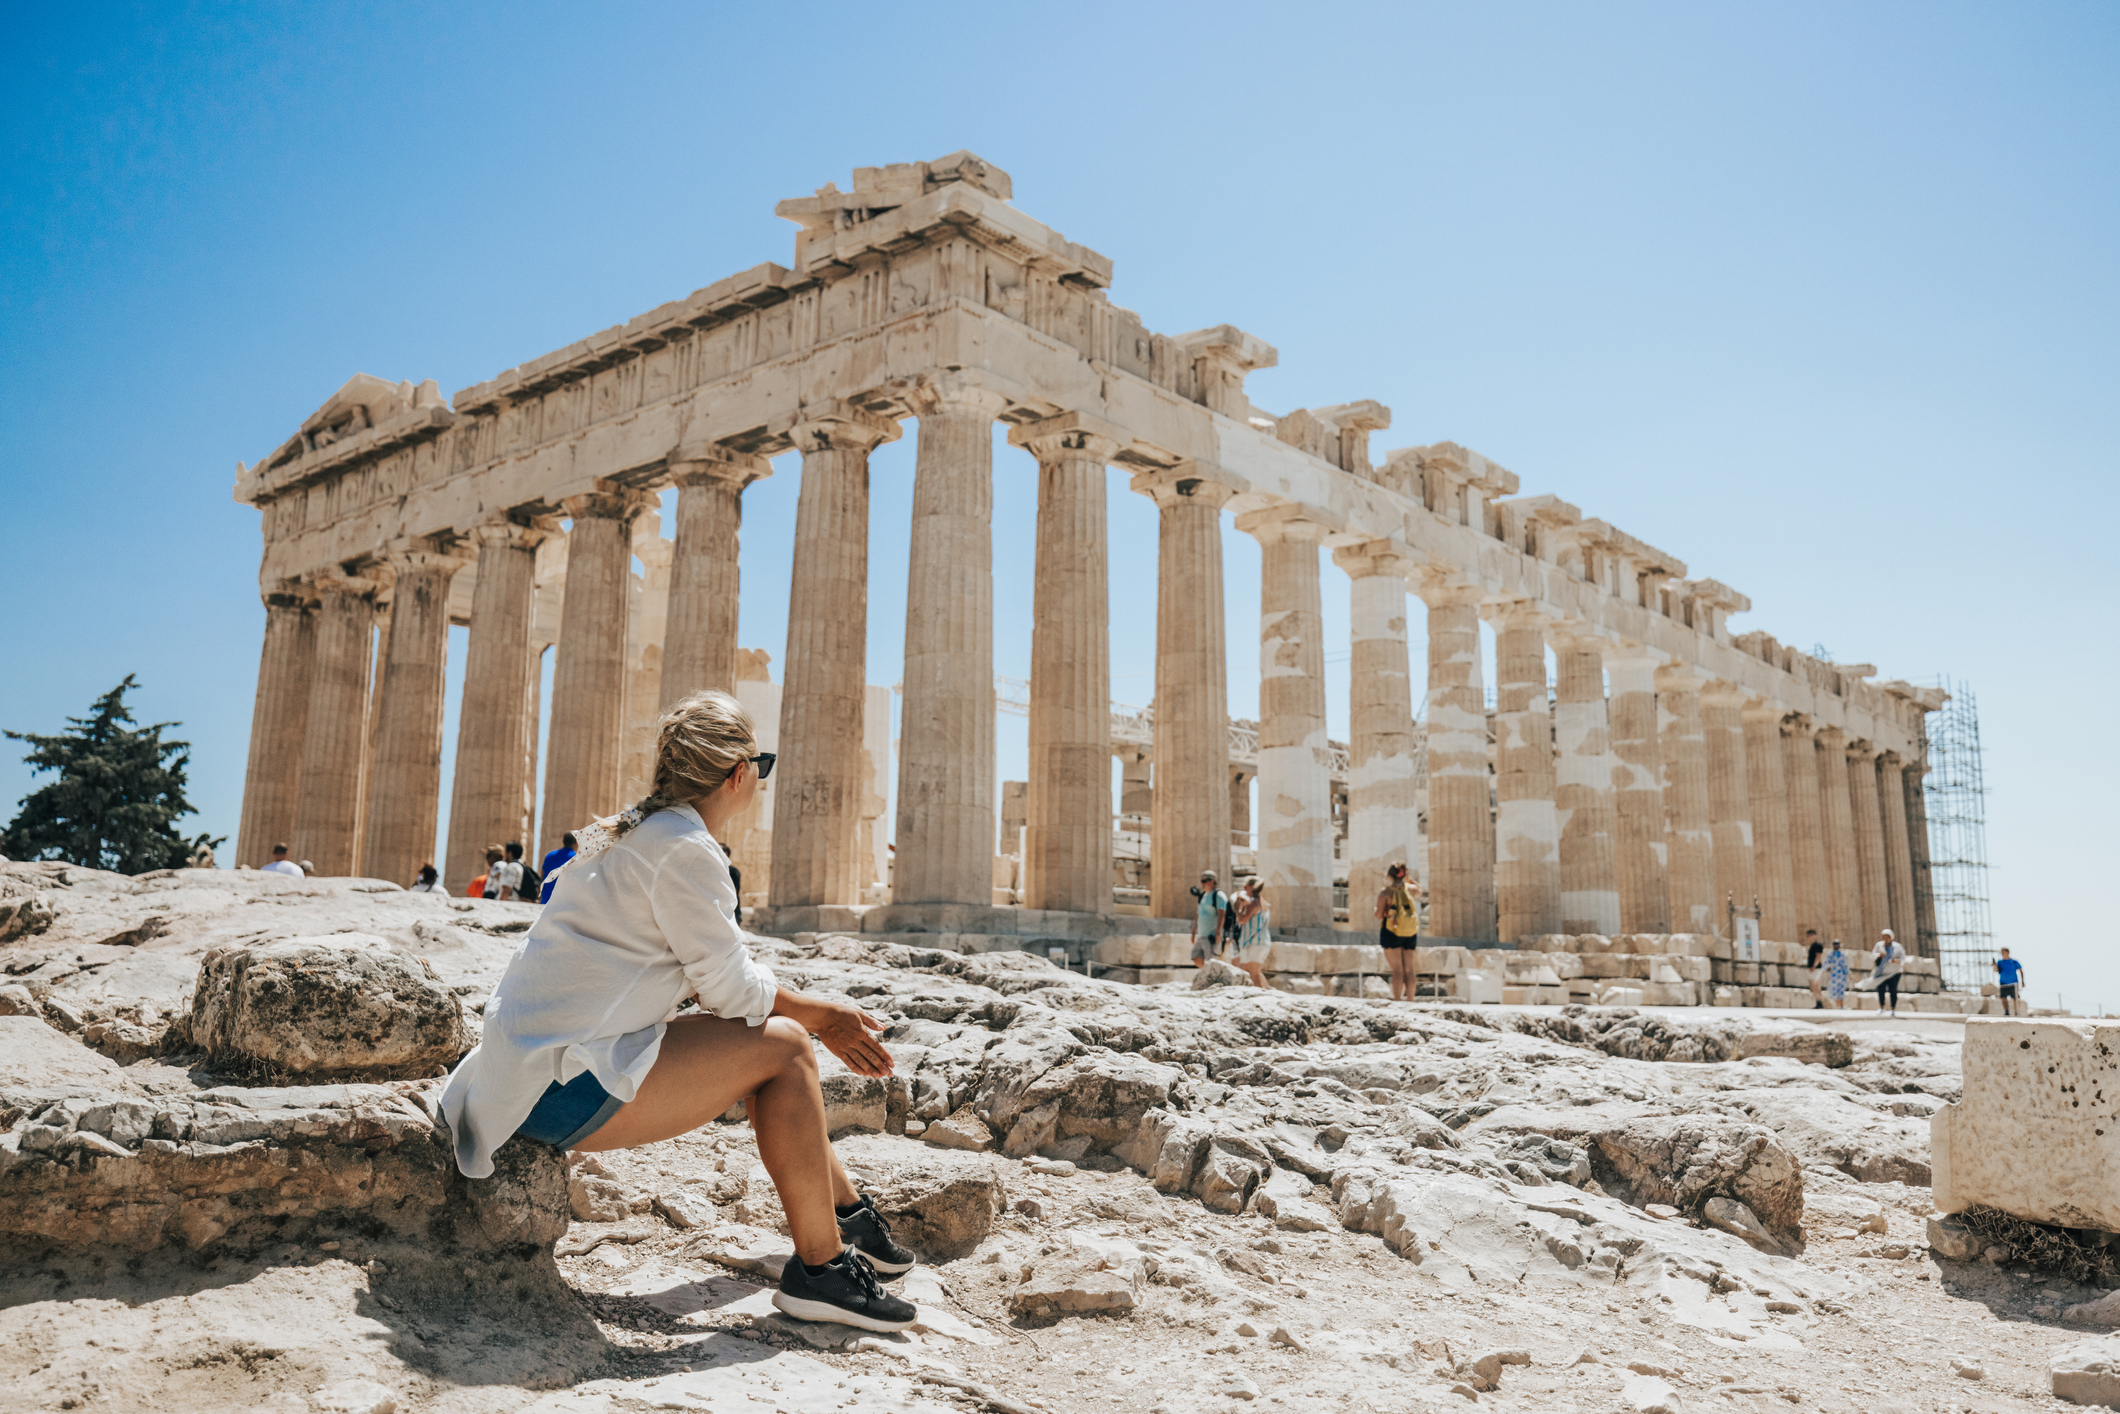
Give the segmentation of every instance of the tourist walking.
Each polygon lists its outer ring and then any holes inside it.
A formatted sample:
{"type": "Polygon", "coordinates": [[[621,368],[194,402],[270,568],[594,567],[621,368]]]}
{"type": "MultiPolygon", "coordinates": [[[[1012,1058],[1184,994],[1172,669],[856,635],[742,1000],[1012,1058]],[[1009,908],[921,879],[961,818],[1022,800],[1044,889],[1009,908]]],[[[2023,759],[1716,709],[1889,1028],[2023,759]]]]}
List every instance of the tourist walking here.
{"type": "Polygon", "coordinates": [[[1905,955],[1904,949],[1897,943],[1891,930],[1887,928],[1882,930],[1873,958],[1873,972],[1880,1010],[1887,1010],[1886,999],[1889,995],[1889,1013],[1896,1015],[1897,1005],[1905,955]]]}
{"type": "Polygon", "coordinates": [[[893,1074],[893,1060],[877,1035],[887,1024],[846,999],[790,991],[750,954],[733,922],[735,893],[718,837],[755,797],[761,772],[752,720],[734,697],[708,690],[679,702],[659,723],[653,791],[633,808],[582,830],[580,857],[596,868],[570,868],[509,962],[487,1006],[480,1043],[456,1066],[439,1099],[462,1174],[475,1179],[493,1174],[495,1150],[517,1135],[579,1153],[652,1145],[711,1125],[739,1101],[747,1110],[760,1158],[778,1193],[794,1243],[772,1303],[790,1316],[878,1331],[904,1330],[917,1315],[914,1305],[883,1290],[878,1280],[908,1271],[917,1259],[893,1240],[887,1223],[847,1174],[830,1145],[813,1035],[855,1074],[878,1078],[893,1074]],[[676,1014],[686,997],[697,997],[699,1013],[676,1014]]]}
{"type": "MultiPolygon", "coordinates": [[[[485,897],[494,900],[512,900],[517,897],[522,875],[522,866],[508,855],[507,847],[499,846],[488,850],[488,865],[485,897]]],[[[516,849],[519,858],[519,844],[516,849]]]]}
{"type": "Polygon", "coordinates": [[[577,840],[573,832],[565,832],[560,848],[548,852],[541,863],[542,879],[539,896],[540,903],[549,902],[553,887],[553,880],[558,870],[577,855],[577,840]]]}
{"type": "Polygon", "coordinates": [[[508,862],[515,866],[519,873],[514,889],[514,897],[519,901],[530,901],[538,897],[540,889],[540,880],[537,872],[524,857],[524,848],[520,842],[511,841],[504,848],[508,862]]]}
{"type": "Polygon", "coordinates": [[[437,868],[431,863],[423,863],[418,873],[416,881],[410,888],[409,892],[427,893],[448,897],[448,891],[440,879],[437,868]]]}
{"type": "Polygon", "coordinates": [[[288,858],[289,845],[280,842],[273,847],[271,861],[263,867],[261,871],[292,877],[304,877],[304,870],[288,858]]]}
{"type": "Polygon", "coordinates": [[[1197,901],[1191,958],[1195,967],[1203,967],[1205,962],[1219,953],[1219,943],[1229,902],[1228,898],[1219,888],[1218,875],[1213,871],[1202,871],[1198,885],[1190,891],[1197,901]]]}
{"type": "Polygon", "coordinates": [[[1241,887],[1234,901],[1234,912],[1238,921],[1239,933],[1235,962],[1250,978],[1254,986],[1262,988],[1267,986],[1263,968],[1271,950],[1270,911],[1262,898],[1266,885],[1255,876],[1241,887]]]}
{"type": "Polygon", "coordinates": [[[1824,1009],[1825,1005],[1822,993],[1824,944],[1819,940],[1816,929],[1806,930],[1807,950],[1807,960],[1806,965],[1809,989],[1814,999],[1814,1009],[1824,1009]]]}
{"type": "Polygon", "coordinates": [[[2015,1009],[2022,1007],[2024,970],[2021,963],[2013,959],[2007,947],[2000,950],[2000,958],[1993,964],[1998,976],[1999,985],[1998,989],[2004,1016],[2019,1014],[2015,1009]]]}
{"type": "Polygon", "coordinates": [[[1380,921],[1379,942],[1390,968],[1389,984],[1392,1000],[1415,1000],[1417,984],[1417,960],[1419,920],[1418,899],[1422,891],[1419,883],[1409,883],[1407,865],[1399,861],[1388,866],[1386,886],[1379,893],[1375,906],[1375,916],[1380,921]]]}
{"type": "Polygon", "coordinates": [[[1825,957],[1826,980],[1825,985],[1826,996],[1833,1009],[1844,1009],[1849,977],[1848,960],[1843,950],[1839,939],[1835,938],[1825,957]]]}

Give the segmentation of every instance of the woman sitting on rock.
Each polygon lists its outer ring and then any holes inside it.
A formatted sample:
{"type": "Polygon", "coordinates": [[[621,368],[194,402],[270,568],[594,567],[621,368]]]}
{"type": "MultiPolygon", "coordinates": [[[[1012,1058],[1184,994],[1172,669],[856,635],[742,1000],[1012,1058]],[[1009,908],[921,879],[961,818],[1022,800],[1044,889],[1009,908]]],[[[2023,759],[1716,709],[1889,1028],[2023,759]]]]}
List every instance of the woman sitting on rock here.
{"type": "Polygon", "coordinates": [[[750,957],[734,918],[737,901],[720,835],[753,798],[774,757],[756,752],[753,723],[735,698],[709,690],[679,703],[660,722],[653,793],[625,813],[579,831],[579,848],[487,1003],[482,1040],[451,1075],[441,1100],[462,1173],[475,1179],[493,1173],[492,1151],[519,1133],[569,1151],[596,1152],[647,1145],[700,1128],[742,1101],[748,1110],[761,1159],[779,1191],[797,1254],[784,1268],[774,1305],[789,1315],[882,1331],[903,1329],[916,1308],[880,1289],[877,1274],[900,1275],[915,1262],[843,1170],[829,1142],[812,1034],[857,1073],[890,1075],[893,1060],[875,1035],[884,1024],[850,1003],[791,992],[750,957]],[[696,995],[703,1014],[677,1015],[685,996],[696,995]]]}

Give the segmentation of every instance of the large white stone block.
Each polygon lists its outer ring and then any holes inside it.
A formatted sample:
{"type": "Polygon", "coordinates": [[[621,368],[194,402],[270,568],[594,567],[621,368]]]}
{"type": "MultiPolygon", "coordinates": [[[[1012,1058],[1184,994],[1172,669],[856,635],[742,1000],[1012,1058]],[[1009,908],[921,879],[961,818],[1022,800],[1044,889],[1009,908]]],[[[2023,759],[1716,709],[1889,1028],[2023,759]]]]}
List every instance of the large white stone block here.
{"type": "Polygon", "coordinates": [[[1946,1214],[1983,1204],[2031,1221],[2120,1232],[2120,1021],[2006,1019],[1967,1020],[1962,1054],[1964,1098],[1933,1115],[1931,1164],[1935,1207],[1946,1214]]]}
{"type": "Polygon", "coordinates": [[[1454,995],[1457,1000],[1478,1004],[1501,1004],[1503,1000],[1503,987],[1502,974],[1498,971],[1468,970],[1454,974],[1454,995]]]}

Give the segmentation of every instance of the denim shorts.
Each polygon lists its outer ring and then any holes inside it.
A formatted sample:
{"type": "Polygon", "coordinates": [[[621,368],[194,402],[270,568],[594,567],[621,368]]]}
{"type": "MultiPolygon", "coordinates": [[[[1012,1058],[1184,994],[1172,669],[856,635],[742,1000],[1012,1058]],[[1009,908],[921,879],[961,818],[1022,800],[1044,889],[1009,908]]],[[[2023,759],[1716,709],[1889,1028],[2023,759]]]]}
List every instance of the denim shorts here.
{"type": "Polygon", "coordinates": [[[609,1094],[591,1071],[585,1071],[566,1084],[552,1082],[515,1133],[551,1144],[563,1150],[570,1149],[584,1141],[611,1118],[625,1102],[609,1094]]]}

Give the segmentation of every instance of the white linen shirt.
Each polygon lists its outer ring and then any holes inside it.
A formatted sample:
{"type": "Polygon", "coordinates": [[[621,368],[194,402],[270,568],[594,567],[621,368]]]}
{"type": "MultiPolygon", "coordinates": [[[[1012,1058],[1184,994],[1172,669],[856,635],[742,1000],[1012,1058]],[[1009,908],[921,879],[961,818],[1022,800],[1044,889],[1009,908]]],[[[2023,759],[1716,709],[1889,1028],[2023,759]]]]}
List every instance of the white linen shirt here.
{"type": "Polygon", "coordinates": [[[510,960],[485,1009],[482,1039],[451,1074],[439,1103],[453,1134],[459,1170],[473,1179],[493,1173],[492,1153],[514,1134],[550,1084],[592,1072],[610,1096],[629,1102],[656,1060],[667,1023],[688,993],[710,1014],[761,1025],[772,1012],[778,986],[772,973],[751,958],[734,919],[737,900],[725,852],[690,805],[651,815],[607,850],[593,857],[577,857],[555,874],[552,896],[510,960]]]}

